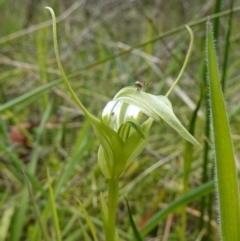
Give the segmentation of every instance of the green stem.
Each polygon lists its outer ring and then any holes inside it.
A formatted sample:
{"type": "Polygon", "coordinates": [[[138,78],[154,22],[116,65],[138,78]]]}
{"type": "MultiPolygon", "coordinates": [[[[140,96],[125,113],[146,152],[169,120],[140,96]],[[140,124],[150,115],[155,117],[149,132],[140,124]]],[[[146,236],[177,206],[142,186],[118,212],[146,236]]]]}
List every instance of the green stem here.
{"type": "Polygon", "coordinates": [[[116,180],[111,180],[110,178],[108,185],[108,216],[107,235],[106,240],[109,241],[114,241],[115,239],[116,233],[115,235],[116,211],[118,202],[118,198],[119,186],[118,179],[116,180]]]}

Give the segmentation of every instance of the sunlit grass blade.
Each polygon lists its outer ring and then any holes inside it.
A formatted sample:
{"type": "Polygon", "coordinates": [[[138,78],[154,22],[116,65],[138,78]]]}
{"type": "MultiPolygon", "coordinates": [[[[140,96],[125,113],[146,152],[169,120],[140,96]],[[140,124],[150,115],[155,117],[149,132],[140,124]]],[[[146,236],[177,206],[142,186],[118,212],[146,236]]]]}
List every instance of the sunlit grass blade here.
{"type": "Polygon", "coordinates": [[[32,206],[35,217],[37,220],[43,236],[46,241],[50,241],[51,239],[47,231],[47,227],[42,218],[36,201],[33,193],[32,188],[29,182],[29,181],[25,175],[25,180],[28,190],[31,202],[32,202],[32,206]]]}
{"type": "Polygon", "coordinates": [[[106,202],[102,193],[100,193],[100,201],[101,213],[103,224],[103,228],[105,235],[106,238],[107,236],[107,232],[108,216],[108,208],[106,202]]]}
{"type": "Polygon", "coordinates": [[[98,240],[97,239],[95,227],[91,220],[91,219],[87,211],[83,205],[78,198],[77,200],[80,206],[80,208],[84,215],[85,219],[87,222],[89,228],[90,228],[92,235],[94,239],[94,241],[98,240]]]}
{"type": "Polygon", "coordinates": [[[28,190],[26,186],[25,185],[22,191],[22,195],[18,202],[17,202],[19,205],[15,210],[14,214],[12,218],[11,226],[10,239],[12,241],[17,241],[21,240],[21,236],[23,231],[23,221],[25,218],[28,206],[29,195],[28,190]]]}
{"type": "Polygon", "coordinates": [[[221,88],[217,61],[210,21],[207,24],[207,62],[209,82],[209,95],[211,107],[211,120],[213,128],[213,139],[215,152],[216,180],[217,193],[219,206],[220,234],[223,241],[240,241],[240,231],[239,233],[240,221],[239,195],[237,174],[234,155],[233,148],[229,126],[223,95],[221,88]]]}
{"type": "Polygon", "coordinates": [[[86,226],[85,228],[81,221],[80,219],[79,223],[80,222],[81,231],[82,231],[84,239],[84,241],[92,241],[89,235],[86,231],[86,226]]]}
{"type": "Polygon", "coordinates": [[[50,175],[48,170],[47,172],[47,176],[49,192],[50,207],[51,209],[53,222],[56,236],[57,241],[61,241],[62,240],[61,235],[61,233],[59,225],[59,221],[56,207],[54,195],[53,190],[51,184],[50,175]]]}
{"type": "Polygon", "coordinates": [[[128,201],[127,197],[125,197],[125,198],[127,205],[128,214],[131,226],[134,233],[135,239],[138,241],[143,241],[143,240],[137,228],[133,219],[132,214],[128,201]]]}
{"type": "Polygon", "coordinates": [[[15,206],[11,205],[5,210],[4,209],[1,215],[0,226],[0,241],[4,241],[7,240],[9,226],[10,226],[12,216],[14,212],[14,207],[15,206]]]}

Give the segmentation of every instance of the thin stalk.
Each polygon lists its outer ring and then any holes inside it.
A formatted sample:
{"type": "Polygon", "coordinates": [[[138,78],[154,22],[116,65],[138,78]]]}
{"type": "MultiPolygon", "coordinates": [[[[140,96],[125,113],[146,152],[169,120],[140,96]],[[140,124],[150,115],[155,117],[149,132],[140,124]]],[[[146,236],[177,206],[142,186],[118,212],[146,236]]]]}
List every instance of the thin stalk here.
{"type": "Polygon", "coordinates": [[[184,71],[186,67],[189,60],[190,56],[193,46],[194,40],[194,36],[192,31],[186,24],[186,27],[190,35],[190,42],[187,54],[184,62],[179,74],[177,78],[169,90],[166,95],[167,98],[171,92],[177,84],[183,74],[184,71]]]}
{"type": "Polygon", "coordinates": [[[118,179],[116,180],[110,179],[108,183],[108,220],[107,231],[107,235],[106,240],[109,241],[114,241],[116,233],[115,234],[116,212],[118,200],[119,185],[119,181],[118,179]]]}
{"type": "MultiPolygon", "coordinates": [[[[189,178],[191,170],[191,166],[193,158],[193,145],[189,142],[186,141],[185,145],[184,154],[184,164],[183,183],[183,188],[182,195],[186,194],[188,192],[189,186],[188,188],[189,182],[189,178]]],[[[200,108],[203,97],[203,90],[201,87],[201,93],[200,98],[194,111],[191,118],[188,129],[190,134],[191,134],[194,136],[195,127],[197,116],[198,111],[200,108]]],[[[187,205],[183,206],[181,218],[181,240],[186,240],[186,229],[187,219],[186,206],[187,205]]]]}
{"type": "MultiPolygon", "coordinates": [[[[216,41],[218,41],[219,27],[219,18],[216,18],[214,21],[214,37],[216,41]]],[[[222,3],[222,0],[215,0],[215,8],[214,13],[216,14],[220,12],[222,3]]]]}
{"type": "MultiPolygon", "coordinates": [[[[230,39],[232,27],[232,22],[233,12],[231,11],[229,16],[228,25],[228,29],[226,39],[226,45],[224,55],[223,69],[222,73],[222,77],[221,81],[223,92],[224,92],[226,80],[227,69],[228,61],[229,52],[230,44],[230,39]]],[[[231,0],[231,5],[230,9],[233,9],[234,0],[231,0]]]]}

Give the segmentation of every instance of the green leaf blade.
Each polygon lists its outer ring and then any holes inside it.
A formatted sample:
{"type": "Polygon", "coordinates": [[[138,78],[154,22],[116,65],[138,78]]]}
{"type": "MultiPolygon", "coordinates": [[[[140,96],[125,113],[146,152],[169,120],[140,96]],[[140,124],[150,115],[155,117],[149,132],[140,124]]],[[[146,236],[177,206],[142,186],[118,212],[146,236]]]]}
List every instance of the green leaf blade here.
{"type": "Polygon", "coordinates": [[[137,241],[143,241],[143,239],[140,234],[140,233],[137,228],[133,219],[132,213],[128,202],[128,200],[125,196],[125,198],[127,205],[128,212],[130,223],[132,227],[132,229],[134,233],[134,235],[137,241]]]}
{"type": "Polygon", "coordinates": [[[50,177],[49,170],[47,170],[47,180],[49,192],[49,197],[51,212],[52,214],[53,224],[56,236],[56,240],[58,241],[62,241],[62,236],[61,234],[59,220],[56,205],[55,201],[54,194],[51,183],[50,177]]]}
{"type": "Polygon", "coordinates": [[[79,204],[80,208],[80,209],[84,215],[86,221],[89,227],[91,232],[94,239],[94,241],[97,241],[97,236],[95,227],[90,217],[90,216],[84,206],[78,198],[77,200],[79,204]]]}
{"type": "Polygon", "coordinates": [[[216,169],[216,181],[218,192],[221,233],[223,241],[236,241],[240,240],[240,231],[239,233],[240,221],[239,196],[237,174],[233,149],[226,109],[222,92],[220,82],[217,60],[214,47],[214,42],[210,23],[207,23],[207,62],[209,82],[209,95],[211,107],[211,118],[213,129],[213,136],[216,159],[215,157],[216,169]]]}

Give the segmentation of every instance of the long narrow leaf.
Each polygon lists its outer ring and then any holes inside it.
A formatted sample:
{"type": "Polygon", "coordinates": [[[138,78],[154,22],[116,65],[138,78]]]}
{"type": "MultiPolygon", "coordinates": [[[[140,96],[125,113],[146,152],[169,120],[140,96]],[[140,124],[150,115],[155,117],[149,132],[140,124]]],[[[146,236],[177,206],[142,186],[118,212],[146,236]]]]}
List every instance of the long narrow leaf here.
{"type": "Polygon", "coordinates": [[[28,190],[26,186],[25,185],[22,191],[22,195],[19,201],[19,207],[16,209],[12,219],[10,236],[10,240],[13,241],[19,241],[21,237],[23,229],[23,221],[25,218],[28,206],[29,195],[28,190]]]}
{"type": "Polygon", "coordinates": [[[0,241],[5,241],[7,237],[8,231],[11,221],[12,216],[14,212],[14,207],[12,204],[11,206],[7,208],[7,209],[2,212],[2,216],[0,222],[0,241]]]}
{"type": "Polygon", "coordinates": [[[32,188],[29,181],[25,174],[25,181],[27,185],[28,190],[30,198],[30,199],[32,203],[33,210],[35,217],[37,220],[43,236],[46,241],[50,241],[51,240],[48,234],[47,229],[46,223],[44,223],[41,217],[40,211],[39,209],[33,193],[32,188]]]}
{"type": "Polygon", "coordinates": [[[78,198],[77,200],[80,206],[80,208],[83,213],[89,227],[91,231],[92,235],[94,239],[94,241],[98,240],[97,239],[97,237],[95,227],[91,220],[90,216],[84,206],[78,198]]]}
{"type": "Polygon", "coordinates": [[[211,120],[213,128],[213,137],[215,153],[216,179],[217,193],[219,205],[220,227],[221,236],[223,241],[240,241],[240,231],[239,233],[240,221],[239,196],[237,174],[232,143],[226,111],[226,109],[220,83],[216,54],[215,53],[213,36],[210,23],[208,21],[207,26],[207,62],[209,82],[209,95],[211,107],[211,120]]]}
{"type": "Polygon", "coordinates": [[[47,176],[49,192],[50,204],[52,215],[54,227],[56,235],[57,241],[61,241],[62,240],[61,236],[61,232],[60,230],[58,217],[55,201],[53,191],[51,184],[50,175],[48,170],[47,172],[47,176]]]}
{"type": "Polygon", "coordinates": [[[108,216],[108,208],[103,195],[104,194],[100,193],[100,201],[101,213],[103,224],[103,229],[105,234],[105,238],[107,236],[107,232],[108,216]]]}
{"type": "Polygon", "coordinates": [[[56,80],[46,84],[34,89],[34,90],[28,92],[12,100],[11,100],[4,104],[0,106],[0,113],[1,113],[8,109],[13,107],[14,106],[24,102],[24,101],[28,100],[30,105],[30,101],[32,100],[36,100],[36,98],[32,98],[37,96],[35,95],[41,96],[48,90],[58,84],[62,82],[62,80],[58,80],[60,79],[56,80]]]}
{"type": "Polygon", "coordinates": [[[129,199],[125,198],[127,205],[128,212],[130,223],[132,227],[134,234],[135,237],[137,241],[143,241],[143,240],[136,226],[132,216],[131,210],[129,205],[128,200],[129,199]]]}

